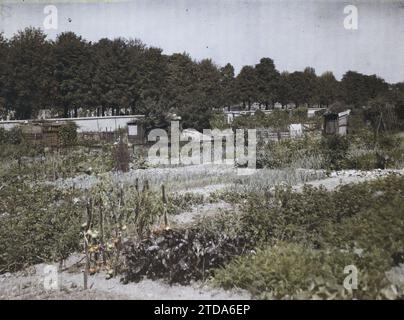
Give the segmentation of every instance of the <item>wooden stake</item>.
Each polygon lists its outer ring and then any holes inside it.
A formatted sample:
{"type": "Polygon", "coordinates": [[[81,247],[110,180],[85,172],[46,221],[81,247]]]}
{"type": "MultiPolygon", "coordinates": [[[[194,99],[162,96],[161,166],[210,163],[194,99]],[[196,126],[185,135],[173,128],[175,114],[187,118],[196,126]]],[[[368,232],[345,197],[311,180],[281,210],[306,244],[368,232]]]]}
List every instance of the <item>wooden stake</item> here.
{"type": "Polygon", "coordinates": [[[85,265],[84,276],[84,289],[86,290],[88,287],[88,277],[90,266],[90,258],[89,254],[88,245],[87,231],[90,229],[92,221],[92,210],[91,206],[92,204],[91,198],[87,203],[86,212],[87,210],[87,224],[84,233],[84,248],[86,261],[85,265]]]}
{"type": "Polygon", "coordinates": [[[165,191],[165,187],[163,183],[162,188],[162,194],[163,208],[163,212],[165,228],[169,227],[168,226],[167,211],[167,209],[166,211],[167,201],[165,191]]]}

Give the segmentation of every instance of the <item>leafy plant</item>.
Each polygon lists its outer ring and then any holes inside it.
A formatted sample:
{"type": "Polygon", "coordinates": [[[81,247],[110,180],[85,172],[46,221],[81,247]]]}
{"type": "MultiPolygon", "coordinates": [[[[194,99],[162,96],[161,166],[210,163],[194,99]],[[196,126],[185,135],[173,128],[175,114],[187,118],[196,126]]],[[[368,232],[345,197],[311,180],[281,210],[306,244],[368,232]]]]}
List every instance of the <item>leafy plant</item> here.
{"type": "Polygon", "coordinates": [[[213,283],[228,289],[235,287],[248,290],[256,297],[263,299],[271,298],[284,299],[347,299],[358,298],[362,299],[377,298],[387,298],[384,294],[389,287],[383,271],[387,269],[389,265],[388,259],[377,250],[366,252],[362,257],[352,252],[336,250],[327,251],[323,250],[314,250],[297,244],[280,242],[273,246],[258,250],[255,254],[246,255],[235,259],[224,268],[215,269],[213,283]],[[344,268],[352,264],[359,269],[359,279],[358,290],[348,290],[344,288],[343,283],[345,277],[344,268]]]}
{"type": "Polygon", "coordinates": [[[74,145],[77,141],[77,125],[73,122],[67,122],[69,123],[63,125],[60,127],[58,132],[59,140],[62,146],[69,146],[74,145]]]}
{"type": "Polygon", "coordinates": [[[248,252],[253,248],[254,240],[249,238],[242,230],[235,232],[238,224],[237,218],[230,214],[223,214],[209,221],[203,221],[198,225],[188,229],[164,229],[156,230],[148,237],[140,241],[128,242],[125,249],[125,281],[140,281],[144,276],[153,279],[161,278],[173,283],[177,282],[186,284],[193,280],[207,279],[211,274],[212,269],[226,264],[233,257],[248,252]]]}

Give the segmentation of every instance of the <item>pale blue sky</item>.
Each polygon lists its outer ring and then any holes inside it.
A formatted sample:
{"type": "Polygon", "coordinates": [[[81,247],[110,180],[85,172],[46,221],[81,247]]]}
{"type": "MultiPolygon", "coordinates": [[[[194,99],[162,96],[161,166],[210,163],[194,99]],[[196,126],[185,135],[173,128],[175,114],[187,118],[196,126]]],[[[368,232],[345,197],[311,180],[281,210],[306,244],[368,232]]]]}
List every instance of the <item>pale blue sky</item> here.
{"type": "Polygon", "coordinates": [[[139,38],[147,44],[160,47],[168,54],[187,51],[194,59],[211,58],[220,66],[230,61],[239,71],[241,66],[256,64],[261,57],[271,57],[279,70],[301,70],[308,66],[314,67],[318,74],[331,69],[339,79],[348,69],[368,74],[376,73],[390,82],[404,81],[404,1],[392,0],[355,1],[331,0],[317,1],[279,0],[129,0],[110,3],[91,1],[87,3],[83,0],[70,3],[66,1],[24,0],[16,0],[10,1],[0,0],[1,17],[0,28],[8,38],[18,30],[28,26],[42,27],[45,16],[43,9],[45,4],[54,3],[58,7],[59,21],[58,31],[47,31],[48,36],[53,39],[57,33],[70,30],[92,41],[105,37],[139,38]],[[343,23],[345,16],[343,10],[347,4],[355,4],[359,11],[359,30],[345,30],[343,23]]]}

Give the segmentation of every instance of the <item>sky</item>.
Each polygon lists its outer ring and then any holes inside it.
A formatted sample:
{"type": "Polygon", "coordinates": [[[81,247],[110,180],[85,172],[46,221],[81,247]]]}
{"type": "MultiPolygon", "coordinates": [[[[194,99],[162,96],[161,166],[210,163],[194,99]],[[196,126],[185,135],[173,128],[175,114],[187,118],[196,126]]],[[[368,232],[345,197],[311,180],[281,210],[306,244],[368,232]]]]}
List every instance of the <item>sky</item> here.
{"type": "Polygon", "coordinates": [[[262,57],[271,57],[279,71],[289,71],[302,70],[308,66],[315,68],[317,74],[332,70],[339,80],[346,71],[351,70],[367,74],[377,74],[392,83],[404,81],[404,0],[370,0],[366,1],[322,0],[126,0],[109,0],[105,1],[89,0],[0,0],[0,29],[8,37],[29,26],[42,27],[47,14],[43,13],[46,5],[52,4],[57,8],[58,25],[56,30],[48,29],[44,30],[49,39],[55,39],[56,35],[65,31],[72,31],[90,41],[96,41],[101,38],[138,38],[148,45],[162,48],[164,53],[187,52],[196,60],[210,58],[221,67],[230,62],[238,72],[243,65],[256,65],[262,57]],[[344,20],[347,16],[343,8],[348,5],[355,5],[358,10],[358,30],[344,28],[344,20]]]}

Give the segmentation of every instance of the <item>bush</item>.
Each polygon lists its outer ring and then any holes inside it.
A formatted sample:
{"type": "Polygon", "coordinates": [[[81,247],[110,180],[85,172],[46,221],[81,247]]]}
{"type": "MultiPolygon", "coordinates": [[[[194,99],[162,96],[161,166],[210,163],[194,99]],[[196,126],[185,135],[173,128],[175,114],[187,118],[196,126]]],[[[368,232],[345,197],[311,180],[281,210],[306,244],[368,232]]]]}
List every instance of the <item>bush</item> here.
{"type": "Polygon", "coordinates": [[[76,144],[77,140],[77,125],[73,122],[68,122],[67,124],[63,125],[60,127],[58,132],[59,140],[62,146],[71,146],[76,144]]]}
{"type": "MultiPolygon", "coordinates": [[[[369,210],[385,206],[392,203],[396,204],[395,209],[399,211],[399,204],[394,202],[401,195],[404,188],[404,177],[394,175],[380,180],[350,185],[343,185],[331,193],[323,188],[317,188],[309,186],[305,186],[302,192],[294,192],[289,188],[278,187],[274,191],[270,191],[259,194],[255,193],[249,194],[241,208],[243,212],[243,229],[247,230],[254,237],[264,242],[283,241],[290,241],[309,244],[316,247],[320,246],[323,241],[323,231],[326,225],[339,223],[362,212],[366,214],[369,210]]],[[[400,217],[398,211],[396,217],[400,217]]]]}
{"type": "Polygon", "coordinates": [[[259,144],[257,148],[257,166],[261,168],[286,168],[284,167],[300,168],[319,169],[324,167],[324,157],[321,151],[319,140],[311,137],[305,137],[304,139],[292,140],[284,140],[277,142],[271,142],[264,144],[259,144]]]}
{"type": "Polygon", "coordinates": [[[328,169],[335,170],[339,170],[343,167],[342,163],[346,158],[348,151],[349,145],[349,141],[347,137],[338,135],[330,135],[332,136],[323,137],[321,144],[322,150],[325,156],[328,165],[328,169]]]}
{"type": "Polygon", "coordinates": [[[329,251],[319,250],[313,250],[297,244],[280,243],[274,246],[258,250],[256,254],[239,257],[223,268],[214,271],[214,283],[228,289],[236,287],[248,290],[254,296],[260,298],[281,298],[308,299],[312,298],[321,299],[384,298],[383,292],[388,286],[388,282],[384,275],[384,271],[389,267],[388,259],[378,251],[368,252],[361,256],[353,253],[336,250],[329,251]],[[350,265],[356,266],[359,272],[358,277],[358,290],[347,290],[342,286],[345,277],[344,268],[350,265]]]}
{"type": "Polygon", "coordinates": [[[6,141],[7,137],[7,131],[2,127],[0,127],[0,145],[4,144],[5,142],[6,144],[7,139],[6,141]]]}
{"type": "Polygon", "coordinates": [[[186,284],[193,280],[205,279],[211,275],[212,269],[226,264],[235,256],[249,251],[254,245],[253,240],[240,230],[236,232],[237,218],[230,214],[226,214],[207,221],[202,222],[196,226],[186,230],[179,229],[175,230],[157,230],[147,238],[139,242],[127,243],[125,247],[125,281],[140,281],[144,276],[151,279],[164,279],[172,283],[176,282],[186,284]]]}
{"type": "Polygon", "coordinates": [[[23,139],[22,133],[20,129],[17,127],[13,127],[13,128],[9,130],[5,130],[4,128],[0,128],[0,145],[6,144],[10,144],[17,145],[22,143],[23,139]]]}
{"type": "Polygon", "coordinates": [[[281,188],[261,194],[249,194],[242,208],[241,229],[245,231],[250,239],[256,239],[259,249],[256,256],[239,257],[224,268],[215,272],[215,282],[227,288],[234,287],[245,288],[260,298],[277,297],[286,297],[357,298],[366,299],[398,297],[404,293],[397,288],[393,289],[385,276],[386,271],[403,261],[404,251],[403,223],[404,219],[404,177],[393,175],[378,180],[354,185],[345,185],[332,192],[319,188],[307,187],[300,193],[281,188]],[[352,292],[341,291],[343,266],[354,264],[359,270],[359,290],[352,292]],[[299,292],[300,288],[308,292],[299,292]]]}
{"type": "Polygon", "coordinates": [[[48,186],[31,185],[16,179],[8,184],[3,185],[2,194],[0,198],[0,273],[15,271],[32,264],[65,259],[72,253],[78,250],[80,245],[79,233],[83,208],[72,201],[74,194],[71,190],[62,192],[48,186]]]}

